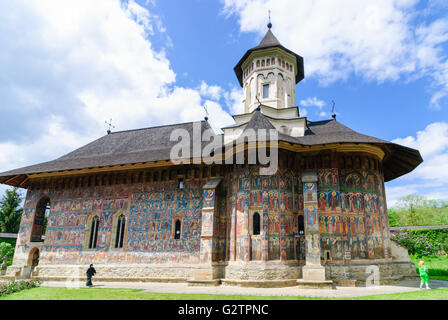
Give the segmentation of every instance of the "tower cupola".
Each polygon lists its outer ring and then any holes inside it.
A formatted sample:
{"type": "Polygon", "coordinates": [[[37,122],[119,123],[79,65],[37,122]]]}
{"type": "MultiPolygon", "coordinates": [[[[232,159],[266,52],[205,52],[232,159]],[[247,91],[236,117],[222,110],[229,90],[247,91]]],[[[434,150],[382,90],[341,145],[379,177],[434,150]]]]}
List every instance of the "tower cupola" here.
{"type": "Polygon", "coordinates": [[[256,109],[260,103],[278,109],[295,107],[295,85],[304,78],[304,69],[303,58],[280,44],[271,30],[273,24],[269,23],[267,32],[259,45],[247,51],[234,68],[234,71],[244,92],[244,112],[249,113],[256,109]]]}

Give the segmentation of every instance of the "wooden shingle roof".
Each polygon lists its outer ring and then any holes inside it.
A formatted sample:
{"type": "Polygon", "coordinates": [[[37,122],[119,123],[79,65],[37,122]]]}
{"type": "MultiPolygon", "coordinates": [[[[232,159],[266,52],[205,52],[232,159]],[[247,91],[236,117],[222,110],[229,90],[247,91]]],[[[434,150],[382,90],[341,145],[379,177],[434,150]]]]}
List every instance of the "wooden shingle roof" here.
{"type": "MultiPolygon", "coordinates": [[[[190,136],[190,155],[193,155],[193,130],[194,122],[179,124],[116,132],[104,136],[82,147],[55,160],[0,173],[0,183],[12,185],[19,185],[28,175],[33,174],[85,169],[160,161],[169,161],[172,147],[180,142],[170,140],[171,133],[176,129],[186,130],[190,136]]],[[[315,122],[308,121],[305,135],[301,137],[294,137],[280,133],[278,133],[279,140],[293,145],[310,146],[334,144],[369,144],[379,146],[385,153],[383,164],[385,181],[389,181],[409,172],[418,166],[423,160],[418,150],[413,149],[373,137],[358,133],[335,120],[327,120],[315,122]]],[[[260,111],[256,111],[244,130],[251,129],[274,129],[271,123],[260,111]]],[[[209,123],[205,121],[200,122],[201,132],[211,129],[209,123]]],[[[216,135],[215,138],[223,140],[223,135],[216,135]]],[[[201,142],[202,148],[211,142],[201,142]]]]}

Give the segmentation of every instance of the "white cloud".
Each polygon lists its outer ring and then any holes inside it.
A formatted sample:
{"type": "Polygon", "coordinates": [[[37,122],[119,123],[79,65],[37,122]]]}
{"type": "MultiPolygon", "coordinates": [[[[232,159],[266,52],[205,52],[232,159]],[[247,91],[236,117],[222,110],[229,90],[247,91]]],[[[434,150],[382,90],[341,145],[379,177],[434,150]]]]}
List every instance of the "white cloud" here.
{"type": "Polygon", "coordinates": [[[230,91],[225,93],[224,96],[226,103],[229,107],[230,112],[235,115],[236,114],[240,114],[244,113],[244,103],[243,105],[244,96],[243,89],[239,87],[233,87],[230,91]]]}
{"type": "Polygon", "coordinates": [[[322,109],[325,105],[326,104],[324,101],[320,100],[315,97],[307,97],[309,98],[300,100],[299,104],[304,107],[316,106],[317,107],[320,109],[322,109]]]}
{"type": "Polygon", "coordinates": [[[225,92],[224,91],[220,86],[214,85],[209,85],[204,82],[203,80],[199,88],[201,95],[211,98],[215,100],[219,100],[223,94],[225,92]]]}
{"type": "MultiPolygon", "coordinates": [[[[433,79],[434,88],[431,104],[434,108],[439,107],[440,100],[448,95],[448,63],[442,47],[448,43],[448,18],[440,16],[432,21],[421,22],[420,16],[427,17],[429,9],[424,13],[416,9],[418,0],[377,0],[373,1],[345,0],[334,1],[328,0],[222,0],[225,14],[238,16],[241,32],[257,32],[261,37],[266,32],[267,12],[272,11],[273,31],[282,44],[305,58],[306,77],[315,77],[323,84],[346,79],[354,74],[370,81],[395,81],[400,79],[407,81],[428,75],[433,79]]],[[[429,6],[432,9],[441,5],[433,1],[429,6]]]]}
{"type": "MultiPolygon", "coordinates": [[[[183,88],[176,85],[176,75],[162,49],[156,51],[150,42],[153,35],[167,32],[161,19],[132,0],[127,1],[111,0],[17,0],[0,2],[0,94],[2,101],[0,112],[3,121],[0,130],[0,171],[53,159],[105,134],[106,128],[104,121],[112,118],[116,130],[122,130],[181,122],[202,120],[205,114],[203,109],[204,99],[212,112],[211,121],[216,128],[232,120],[217,100],[232,94],[217,86],[211,86],[203,82],[199,88],[183,88]]],[[[166,46],[172,45],[168,36],[166,46]]]]}
{"type": "Polygon", "coordinates": [[[429,124],[424,130],[416,132],[416,137],[410,136],[403,138],[398,138],[393,140],[394,143],[401,144],[419,150],[422,156],[425,160],[430,159],[441,154],[443,152],[448,151],[448,122],[436,122],[429,124]]]}
{"type": "Polygon", "coordinates": [[[329,115],[329,113],[322,110],[326,105],[326,102],[317,98],[318,97],[308,97],[308,98],[300,100],[299,105],[301,106],[300,111],[300,115],[304,117],[309,115],[313,111],[314,116],[317,116],[321,118],[327,118],[329,115]]]}
{"type": "Polygon", "coordinates": [[[417,132],[415,136],[394,139],[392,142],[410,147],[419,150],[424,161],[412,172],[392,182],[389,182],[386,188],[389,205],[393,205],[400,197],[415,193],[423,195],[430,199],[439,199],[448,200],[448,188],[445,183],[448,179],[448,122],[437,122],[429,124],[424,130],[417,132]]]}

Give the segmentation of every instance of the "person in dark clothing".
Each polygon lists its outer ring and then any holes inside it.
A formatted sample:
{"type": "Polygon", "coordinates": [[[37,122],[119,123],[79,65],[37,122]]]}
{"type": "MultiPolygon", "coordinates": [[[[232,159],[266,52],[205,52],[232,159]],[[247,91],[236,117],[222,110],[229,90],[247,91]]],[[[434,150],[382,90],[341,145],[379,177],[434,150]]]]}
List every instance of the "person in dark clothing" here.
{"type": "Polygon", "coordinates": [[[90,266],[86,273],[87,277],[87,278],[86,286],[90,287],[94,285],[92,283],[91,279],[92,281],[92,276],[96,274],[96,270],[93,268],[93,264],[90,264],[90,266]]]}

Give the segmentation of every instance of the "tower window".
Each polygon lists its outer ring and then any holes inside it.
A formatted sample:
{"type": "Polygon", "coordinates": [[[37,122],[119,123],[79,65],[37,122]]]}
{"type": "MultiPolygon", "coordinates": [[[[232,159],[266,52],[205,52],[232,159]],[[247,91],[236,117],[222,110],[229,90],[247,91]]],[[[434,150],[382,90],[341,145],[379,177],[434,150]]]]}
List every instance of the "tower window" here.
{"type": "Polygon", "coordinates": [[[253,235],[259,235],[260,233],[260,214],[257,212],[255,212],[253,216],[253,235]]]}
{"type": "Polygon", "coordinates": [[[269,96],[269,84],[265,84],[264,86],[263,84],[263,98],[268,98],[269,96]]]}

